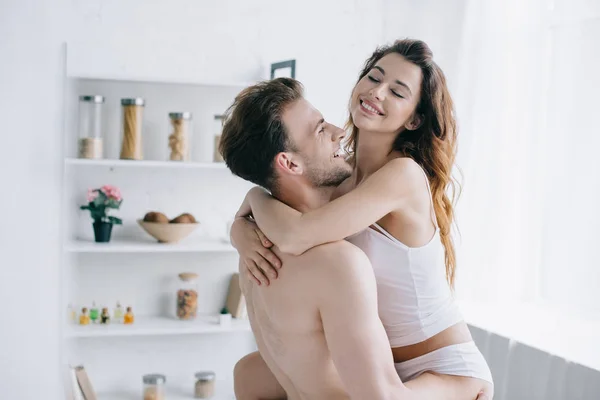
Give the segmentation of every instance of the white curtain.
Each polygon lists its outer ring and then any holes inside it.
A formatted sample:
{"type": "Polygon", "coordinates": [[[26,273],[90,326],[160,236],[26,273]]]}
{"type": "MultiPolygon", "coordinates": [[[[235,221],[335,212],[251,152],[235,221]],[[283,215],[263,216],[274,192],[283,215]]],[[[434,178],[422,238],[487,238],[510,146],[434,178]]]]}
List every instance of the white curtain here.
{"type": "Polygon", "coordinates": [[[587,0],[565,1],[528,0],[484,1],[467,1],[457,69],[457,83],[454,91],[460,125],[459,164],[464,172],[464,192],[458,204],[459,254],[457,294],[466,300],[501,302],[531,302],[567,309],[571,312],[600,312],[600,262],[598,258],[600,213],[600,163],[597,158],[600,147],[600,129],[595,119],[599,111],[600,71],[600,3],[587,0]]]}
{"type": "Polygon", "coordinates": [[[540,255],[542,232],[543,170],[542,166],[545,142],[544,127],[546,104],[545,86],[549,70],[548,59],[549,52],[546,8],[543,0],[473,1],[466,2],[462,41],[460,45],[455,90],[460,137],[458,163],[463,171],[463,191],[457,207],[457,221],[460,234],[456,235],[458,251],[457,294],[464,299],[482,301],[520,302],[538,300],[539,294],[540,255]]]}

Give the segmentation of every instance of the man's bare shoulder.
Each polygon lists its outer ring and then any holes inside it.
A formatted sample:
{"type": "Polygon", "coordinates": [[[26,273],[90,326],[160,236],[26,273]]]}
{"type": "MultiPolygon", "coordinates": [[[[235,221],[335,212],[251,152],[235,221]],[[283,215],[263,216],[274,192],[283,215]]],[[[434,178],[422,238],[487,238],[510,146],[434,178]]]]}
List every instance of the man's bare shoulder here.
{"type": "Polygon", "coordinates": [[[310,266],[311,273],[333,277],[341,274],[353,276],[361,276],[365,274],[373,274],[371,265],[369,259],[363,251],[349,242],[343,240],[317,246],[297,257],[298,261],[306,266],[310,266]]]}

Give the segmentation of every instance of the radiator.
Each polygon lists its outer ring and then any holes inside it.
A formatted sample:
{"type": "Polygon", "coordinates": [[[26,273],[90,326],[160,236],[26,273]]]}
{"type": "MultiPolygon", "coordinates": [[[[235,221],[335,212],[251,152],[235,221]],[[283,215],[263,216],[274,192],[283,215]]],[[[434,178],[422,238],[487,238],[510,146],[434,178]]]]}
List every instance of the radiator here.
{"type": "MultiPolygon", "coordinates": [[[[494,400],[600,400],[600,372],[531,347],[473,326],[469,326],[474,340],[488,362],[493,376],[495,388],[494,400]]],[[[600,346],[600,337],[597,344],[600,346]]]]}

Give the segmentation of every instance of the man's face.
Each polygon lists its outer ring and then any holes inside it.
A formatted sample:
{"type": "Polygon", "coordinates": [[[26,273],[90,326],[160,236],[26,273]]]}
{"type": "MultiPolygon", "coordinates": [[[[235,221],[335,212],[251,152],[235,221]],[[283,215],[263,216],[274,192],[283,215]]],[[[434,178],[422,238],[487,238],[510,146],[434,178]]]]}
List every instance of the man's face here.
{"type": "Polygon", "coordinates": [[[345,161],[344,154],[340,146],[345,134],[344,130],[324,121],[322,114],[312,106],[309,102],[302,98],[291,105],[283,112],[282,119],[295,150],[292,154],[294,162],[302,168],[303,175],[316,187],[331,186],[337,186],[352,174],[352,167],[345,161]]]}

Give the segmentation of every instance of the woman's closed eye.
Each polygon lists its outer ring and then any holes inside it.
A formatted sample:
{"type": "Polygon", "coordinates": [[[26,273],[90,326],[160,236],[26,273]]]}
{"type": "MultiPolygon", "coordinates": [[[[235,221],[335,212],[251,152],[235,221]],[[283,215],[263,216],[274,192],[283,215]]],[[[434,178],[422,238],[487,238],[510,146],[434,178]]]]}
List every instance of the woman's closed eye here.
{"type": "Polygon", "coordinates": [[[373,82],[378,83],[381,81],[377,79],[370,75],[368,75],[368,79],[373,82]]]}
{"type": "Polygon", "coordinates": [[[403,98],[405,97],[393,90],[390,91],[397,97],[399,98],[403,98]]]}

